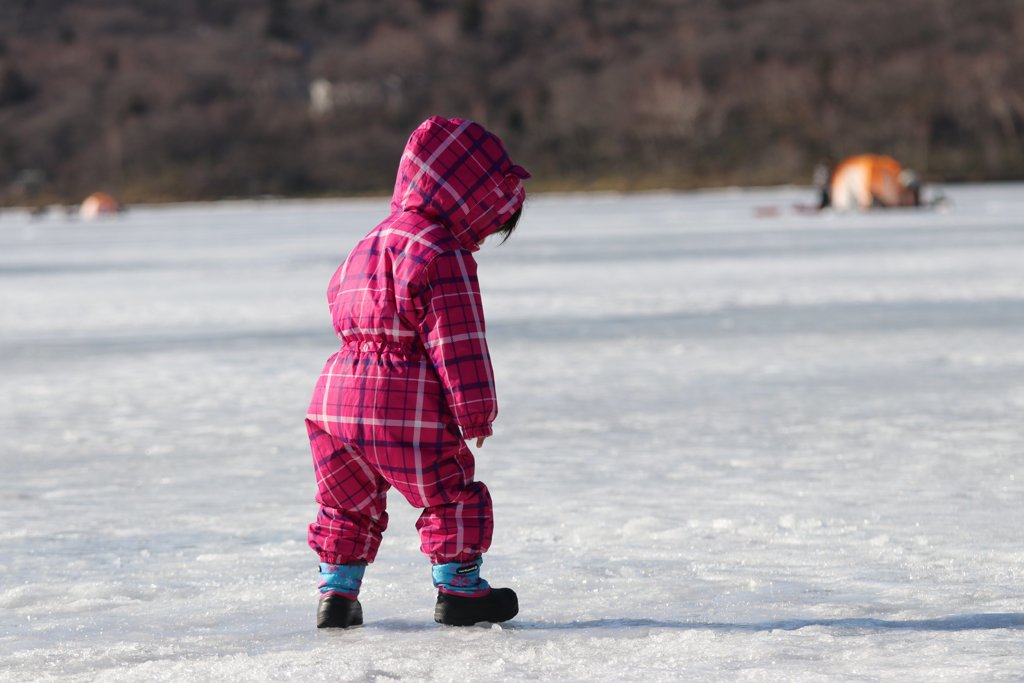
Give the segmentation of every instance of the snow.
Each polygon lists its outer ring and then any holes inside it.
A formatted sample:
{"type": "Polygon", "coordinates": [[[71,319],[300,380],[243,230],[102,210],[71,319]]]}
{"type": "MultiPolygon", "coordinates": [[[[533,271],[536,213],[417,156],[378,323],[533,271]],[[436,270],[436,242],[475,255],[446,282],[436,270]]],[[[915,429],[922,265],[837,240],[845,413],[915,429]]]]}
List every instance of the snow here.
{"type": "Polygon", "coordinates": [[[486,245],[478,258],[502,409],[494,435],[478,453],[478,472],[495,499],[496,535],[483,575],[520,593],[521,615],[505,625],[456,629],[434,625],[429,565],[418,551],[414,509],[392,494],[390,529],[363,586],[366,627],[337,633],[314,629],[316,558],[304,543],[315,487],[302,419],[313,381],[335,344],[324,301],[327,280],[349,247],[383,215],[387,200],[229,203],[142,208],[96,222],[5,211],[0,222],[0,681],[698,680],[703,681],[1020,680],[1024,574],[1024,184],[948,187],[950,210],[802,216],[789,208],[814,197],[809,188],[533,197],[518,232],[506,246],[486,245]]]}

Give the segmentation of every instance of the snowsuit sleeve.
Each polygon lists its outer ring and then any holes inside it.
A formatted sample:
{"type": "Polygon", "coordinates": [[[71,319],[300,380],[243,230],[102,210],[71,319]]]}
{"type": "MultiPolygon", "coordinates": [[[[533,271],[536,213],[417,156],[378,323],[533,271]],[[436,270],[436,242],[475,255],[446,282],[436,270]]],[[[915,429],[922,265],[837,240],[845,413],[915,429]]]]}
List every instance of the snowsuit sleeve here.
{"type": "Polygon", "coordinates": [[[450,410],[465,439],[489,436],[493,433],[491,425],[497,414],[497,405],[492,367],[486,341],[484,319],[475,261],[468,251],[456,250],[439,254],[426,268],[419,294],[415,297],[419,314],[418,333],[441,381],[450,410]]]}

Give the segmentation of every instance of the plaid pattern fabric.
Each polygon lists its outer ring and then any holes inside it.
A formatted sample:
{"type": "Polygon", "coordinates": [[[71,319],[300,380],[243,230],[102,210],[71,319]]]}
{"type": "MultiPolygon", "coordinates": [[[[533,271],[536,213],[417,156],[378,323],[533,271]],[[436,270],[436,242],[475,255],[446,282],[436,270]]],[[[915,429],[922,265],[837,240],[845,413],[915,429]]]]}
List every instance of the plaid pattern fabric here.
{"type": "Polygon", "coordinates": [[[393,212],[415,211],[443,223],[468,251],[476,251],[480,241],[507,221],[522,205],[525,199],[525,190],[521,181],[531,176],[523,167],[512,164],[502,142],[478,124],[465,120],[434,117],[423,123],[410,137],[400,163],[391,207],[393,212]]]}
{"type": "Polygon", "coordinates": [[[473,251],[521,207],[525,197],[522,181],[530,175],[511,162],[500,139],[470,121],[431,118],[414,131],[403,153],[389,216],[357,244],[329,283],[328,301],[341,347],[327,362],[315,388],[306,418],[317,476],[319,512],[309,531],[309,543],[324,563],[345,564],[373,560],[387,523],[384,495],[393,486],[414,506],[425,508],[418,523],[422,549],[434,564],[473,559],[488,549],[492,533],[491,502],[486,486],[473,480],[474,461],[464,439],[490,435],[497,410],[493,373],[486,342],[484,317],[473,251]]]}

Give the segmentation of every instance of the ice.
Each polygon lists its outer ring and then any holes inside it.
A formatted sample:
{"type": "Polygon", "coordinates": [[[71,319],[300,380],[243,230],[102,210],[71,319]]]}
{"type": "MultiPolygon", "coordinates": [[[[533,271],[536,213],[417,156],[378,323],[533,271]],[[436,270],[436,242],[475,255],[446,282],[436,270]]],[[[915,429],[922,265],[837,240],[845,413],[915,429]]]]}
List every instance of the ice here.
{"type": "Polygon", "coordinates": [[[364,584],[365,627],[340,633],[315,630],[316,559],[305,544],[305,527],[314,514],[312,469],[302,422],[312,383],[335,343],[323,296],[329,278],[346,251],[383,215],[388,201],[244,202],[136,208],[113,220],[86,222],[7,210],[0,223],[0,680],[123,681],[646,680],[757,681],[880,680],[1020,680],[1024,581],[1024,184],[947,187],[948,210],[804,215],[790,209],[814,196],[809,188],[532,197],[517,235],[504,246],[487,245],[478,256],[501,408],[495,434],[478,453],[478,472],[495,499],[496,535],[483,575],[520,593],[521,616],[499,627],[441,628],[432,622],[434,593],[413,527],[417,513],[392,494],[390,529],[364,584]]]}

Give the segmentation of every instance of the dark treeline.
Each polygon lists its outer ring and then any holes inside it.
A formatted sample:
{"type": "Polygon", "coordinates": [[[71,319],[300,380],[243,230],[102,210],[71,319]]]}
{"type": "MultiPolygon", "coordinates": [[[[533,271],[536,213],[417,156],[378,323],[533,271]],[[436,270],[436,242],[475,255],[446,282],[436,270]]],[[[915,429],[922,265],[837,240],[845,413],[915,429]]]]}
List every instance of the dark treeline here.
{"type": "Polygon", "coordinates": [[[1007,0],[368,0],[5,0],[0,5],[0,201],[6,204],[77,200],[92,190],[109,190],[129,202],[273,195],[308,196],[388,191],[399,152],[409,130],[430,113],[475,118],[501,134],[540,188],[625,188],[806,183],[817,160],[868,151],[892,154],[930,180],[1024,179],[1024,1],[1007,0]]]}

